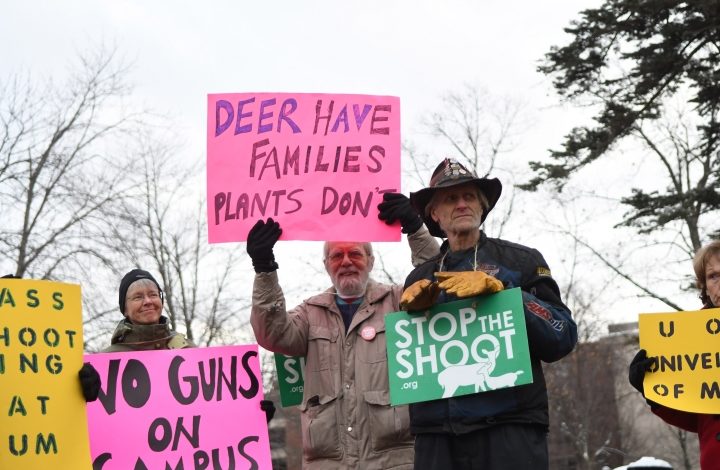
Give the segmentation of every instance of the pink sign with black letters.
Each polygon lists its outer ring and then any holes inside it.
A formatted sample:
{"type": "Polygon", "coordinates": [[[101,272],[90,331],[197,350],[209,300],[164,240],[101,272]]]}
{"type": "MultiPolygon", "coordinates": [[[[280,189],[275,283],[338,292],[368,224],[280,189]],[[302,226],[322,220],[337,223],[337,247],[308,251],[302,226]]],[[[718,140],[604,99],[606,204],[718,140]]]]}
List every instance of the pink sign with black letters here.
{"type": "Polygon", "coordinates": [[[245,241],[249,230],[259,219],[272,218],[280,222],[285,240],[399,241],[399,226],[388,226],[377,218],[377,204],[382,201],[383,192],[400,192],[400,105],[398,97],[342,94],[264,93],[208,94],[207,161],[207,199],[209,243],[245,241]]]}
{"type": "Polygon", "coordinates": [[[102,386],[98,400],[87,404],[88,425],[93,466],[95,470],[247,468],[268,470],[272,468],[266,415],[260,406],[263,392],[257,345],[248,345],[133,352],[120,352],[85,355],[84,360],[93,364],[100,374],[102,386]]]}

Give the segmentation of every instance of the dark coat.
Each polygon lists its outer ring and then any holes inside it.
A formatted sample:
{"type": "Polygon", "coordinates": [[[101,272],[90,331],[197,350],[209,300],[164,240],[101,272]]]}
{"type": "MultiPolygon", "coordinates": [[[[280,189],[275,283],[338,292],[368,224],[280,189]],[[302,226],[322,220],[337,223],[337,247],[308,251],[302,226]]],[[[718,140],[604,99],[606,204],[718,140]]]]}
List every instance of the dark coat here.
{"type": "MultiPolygon", "coordinates": [[[[503,240],[490,238],[481,232],[477,247],[455,253],[449,251],[447,242],[442,246],[440,255],[416,268],[406,279],[405,288],[421,279],[435,280],[433,273],[440,270],[457,272],[479,270],[498,278],[506,289],[520,287],[522,292],[534,383],[487,392],[425,402],[410,405],[411,430],[415,433],[444,433],[461,434],[488,427],[500,423],[531,423],[548,427],[548,403],[546,386],[541,361],[550,362],[558,360],[571,352],[577,341],[577,328],[569,310],[562,302],[558,288],[543,257],[537,250],[503,240]]],[[[438,304],[456,299],[442,291],[438,304]]]]}

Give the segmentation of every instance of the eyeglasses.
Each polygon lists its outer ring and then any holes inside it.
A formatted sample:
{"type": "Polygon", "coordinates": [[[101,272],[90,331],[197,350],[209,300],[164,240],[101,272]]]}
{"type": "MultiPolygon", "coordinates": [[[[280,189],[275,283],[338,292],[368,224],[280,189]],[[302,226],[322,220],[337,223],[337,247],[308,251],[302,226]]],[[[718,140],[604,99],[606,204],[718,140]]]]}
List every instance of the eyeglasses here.
{"type": "Polygon", "coordinates": [[[344,251],[340,251],[332,253],[328,255],[327,260],[332,264],[337,264],[342,263],[346,255],[352,263],[361,261],[365,259],[365,253],[359,250],[353,250],[348,252],[344,251]]]}
{"type": "Polygon", "coordinates": [[[144,301],[145,297],[149,298],[152,301],[163,298],[162,297],[162,295],[158,292],[150,292],[146,294],[138,294],[131,296],[133,297],[128,298],[128,301],[137,303],[142,302],[144,301]]]}

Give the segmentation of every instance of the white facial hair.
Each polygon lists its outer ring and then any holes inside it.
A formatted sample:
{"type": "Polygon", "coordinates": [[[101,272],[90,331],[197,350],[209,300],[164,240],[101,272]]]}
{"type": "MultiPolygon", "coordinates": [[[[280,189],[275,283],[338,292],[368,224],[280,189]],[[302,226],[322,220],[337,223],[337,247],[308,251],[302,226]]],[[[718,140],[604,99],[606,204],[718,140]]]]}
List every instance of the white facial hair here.
{"type": "Polygon", "coordinates": [[[342,279],[335,288],[339,297],[344,298],[360,297],[360,296],[364,295],[369,279],[367,279],[363,282],[360,280],[345,280],[344,283],[342,279]]]}

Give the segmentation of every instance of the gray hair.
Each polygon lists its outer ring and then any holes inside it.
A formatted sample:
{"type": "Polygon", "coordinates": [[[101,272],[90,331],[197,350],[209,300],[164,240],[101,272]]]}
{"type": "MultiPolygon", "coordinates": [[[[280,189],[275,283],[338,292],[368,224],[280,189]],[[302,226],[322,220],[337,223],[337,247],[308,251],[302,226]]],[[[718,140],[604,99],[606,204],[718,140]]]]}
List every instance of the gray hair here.
{"type": "MultiPolygon", "coordinates": [[[[131,287],[136,286],[136,285],[141,288],[147,288],[151,287],[160,292],[157,285],[153,280],[145,278],[143,278],[135,281],[131,283],[128,287],[128,291],[129,291],[131,287]]],[[[127,297],[127,292],[126,294],[126,299],[127,297]]]]}

